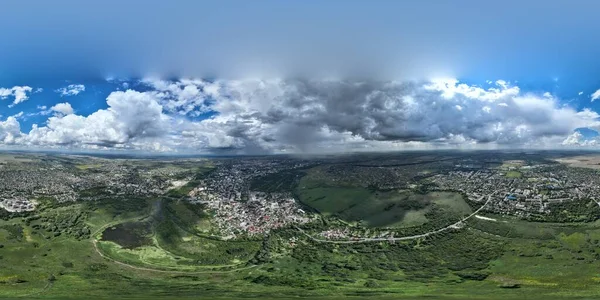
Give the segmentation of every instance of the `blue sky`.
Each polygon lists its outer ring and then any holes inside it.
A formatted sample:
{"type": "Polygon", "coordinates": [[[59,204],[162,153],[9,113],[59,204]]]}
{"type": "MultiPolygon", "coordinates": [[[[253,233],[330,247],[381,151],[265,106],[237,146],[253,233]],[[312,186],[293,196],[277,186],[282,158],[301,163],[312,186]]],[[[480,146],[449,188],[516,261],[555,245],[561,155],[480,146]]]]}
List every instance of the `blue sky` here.
{"type": "MultiPolygon", "coordinates": [[[[5,117],[18,114],[21,112],[28,113],[33,113],[41,111],[40,107],[45,107],[49,108],[59,103],[69,103],[77,115],[87,116],[101,109],[107,109],[106,99],[109,94],[115,91],[124,90],[128,88],[135,88],[141,91],[148,90],[148,87],[139,83],[138,80],[109,80],[102,78],[77,81],[57,79],[31,80],[28,82],[23,82],[21,86],[30,86],[35,90],[29,96],[28,100],[11,107],[11,99],[0,102],[1,114],[5,117]],[[74,95],[62,95],[59,89],[64,88],[68,89],[69,85],[83,85],[86,89],[74,95]]],[[[33,124],[43,124],[51,114],[46,115],[37,115],[25,116],[20,118],[21,130],[28,132],[33,124]]],[[[0,87],[11,87],[11,85],[4,85],[0,84],[0,87]]]]}
{"type": "Polygon", "coordinates": [[[35,78],[75,78],[81,80],[102,78],[107,76],[140,77],[152,72],[165,76],[224,77],[282,75],[297,73],[362,73],[377,77],[427,77],[437,75],[478,79],[503,78],[522,81],[531,78],[545,81],[558,77],[566,80],[578,78],[582,85],[598,84],[599,70],[595,68],[598,27],[595,12],[600,4],[593,0],[559,1],[505,1],[501,4],[481,1],[380,1],[373,3],[362,1],[261,1],[255,4],[244,1],[183,1],[176,4],[165,1],[121,1],[111,0],[94,3],[62,0],[53,2],[25,0],[21,1],[5,1],[3,9],[8,12],[0,21],[0,32],[6,42],[0,50],[2,78],[8,85],[35,78]]]}
{"type": "Polygon", "coordinates": [[[32,87],[27,100],[13,106],[14,94],[0,101],[0,147],[15,147],[192,152],[307,152],[449,147],[595,147],[596,116],[589,114],[600,110],[600,101],[592,101],[592,94],[600,88],[599,24],[595,13],[600,7],[598,1],[506,1],[499,3],[470,0],[446,1],[179,1],[105,1],[94,3],[66,0],[52,1],[3,1],[4,16],[0,19],[0,88],[32,87]],[[471,88],[482,88],[481,97],[459,91],[452,100],[441,97],[450,87],[431,89],[425,87],[439,78],[454,78],[471,88]],[[434,121],[440,109],[436,96],[444,101],[443,109],[456,108],[464,122],[457,127],[434,121]],[[320,114],[345,116],[367,107],[369,118],[356,123],[327,120],[320,114]],[[497,88],[508,91],[507,98],[495,99],[495,105],[515,103],[512,114],[484,103],[497,88]],[[383,94],[397,102],[387,103],[384,117],[370,96],[383,94]],[[61,96],[56,90],[75,84],[86,86],[84,91],[72,96],[61,96]],[[151,114],[138,107],[134,116],[126,112],[134,105],[159,105],[151,114]],[[533,102],[540,111],[548,110],[536,119],[526,118],[533,102]],[[73,110],[67,114],[50,110],[59,103],[68,103],[73,110]],[[414,100],[419,106],[418,112],[406,110],[414,100]],[[290,138],[290,132],[302,132],[305,138],[290,138]],[[347,88],[361,82],[370,82],[361,89],[347,88]],[[153,122],[164,127],[144,131],[153,122]],[[99,120],[105,122],[102,128],[91,124],[99,120]],[[506,80],[508,86],[497,85],[496,80],[506,80]],[[32,135],[33,124],[42,130],[32,135]],[[535,96],[539,103],[522,99],[535,96]],[[471,119],[464,114],[468,111],[478,117],[471,119]],[[332,100],[342,93],[347,98],[332,100]],[[138,115],[151,119],[134,120],[138,115]],[[584,125],[588,130],[573,130],[584,125]],[[518,87],[518,95],[509,91],[518,87]],[[113,94],[112,109],[108,99],[113,94]]]}

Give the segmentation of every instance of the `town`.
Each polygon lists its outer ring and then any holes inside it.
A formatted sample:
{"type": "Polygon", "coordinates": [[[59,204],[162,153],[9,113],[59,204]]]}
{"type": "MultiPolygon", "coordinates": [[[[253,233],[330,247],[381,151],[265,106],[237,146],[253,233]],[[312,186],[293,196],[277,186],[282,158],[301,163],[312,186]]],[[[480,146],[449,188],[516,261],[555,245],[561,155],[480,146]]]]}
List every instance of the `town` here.
{"type": "Polygon", "coordinates": [[[489,212],[526,217],[534,213],[548,213],[550,209],[550,204],[585,199],[597,201],[600,195],[600,181],[594,171],[581,168],[568,168],[564,165],[546,164],[525,165],[523,161],[506,162],[501,168],[487,169],[465,170],[463,166],[455,166],[463,170],[449,172],[445,174],[438,174],[428,179],[440,189],[457,190],[465,194],[471,201],[480,201],[493,190],[503,191],[495,195],[493,201],[484,209],[489,212]]]}
{"type": "MultiPolygon", "coordinates": [[[[552,204],[586,199],[600,202],[600,178],[594,169],[574,167],[548,159],[522,160],[510,158],[491,162],[488,156],[479,160],[469,156],[447,154],[439,157],[417,156],[410,164],[397,157],[389,157],[379,160],[343,157],[315,158],[270,157],[227,159],[138,160],[130,159],[112,159],[82,156],[32,156],[22,160],[6,159],[0,165],[0,208],[10,212],[24,212],[36,210],[40,199],[51,199],[59,203],[96,200],[108,197],[159,197],[174,189],[183,189],[191,182],[195,183],[183,194],[183,200],[199,204],[209,213],[217,235],[224,239],[266,235],[273,230],[307,224],[319,220],[319,214],[312,210],[307,210],[299,200],[293,187],[306,172],[313,169],[328,182],[342,186],[354,186],[383,191],[402,190],[424,193],[439,191],[459,192],[472,203],[478,203],[480,211],[523,218],[551,213],[552,204]],[[272,175],[281,180],[276,189],[262,187],[253,183],[272,175]],[[210,171],[194,182],[197,166],[209,164],[210,171]]],[[[366,230],[341,226],[323,230],[318,235],[327,239],[395,238],[396,231],[392,228],[366,230]]]]}

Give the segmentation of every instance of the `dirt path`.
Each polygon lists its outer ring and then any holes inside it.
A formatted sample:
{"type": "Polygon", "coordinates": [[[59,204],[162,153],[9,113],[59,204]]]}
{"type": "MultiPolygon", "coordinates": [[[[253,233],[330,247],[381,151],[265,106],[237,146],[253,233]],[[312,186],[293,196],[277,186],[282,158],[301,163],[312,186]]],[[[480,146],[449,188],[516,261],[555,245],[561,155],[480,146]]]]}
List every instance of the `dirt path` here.
{"type": "Polygon", "coordinates": [[[259,266],[257,265],[252,265],[240,268],[230,270],[222,271],[185,271],[165,270],[149,268],[141,267],[128,264],[114,259],[106,255],[100,251],[97,245],[97,242],[94,238],[93,242],[94,250],[102,257],[112,262],[121,266],[126,267],[137,270],[144,271],[156,272],[160,273],[181,274],[218,274],[231,273],[239,271],[254,268],[259,266]]]}
{"type": "MultiPolygon", "coordinates": [[[[156,215],[161,212],[161,201],[157,201],[154,205],[152,212],[148,215],[144,217],[136,217],[110,222],[102,226],[91,235],[91,239],[95,252],[103,258],[121,266],[137,270],[162,273],[181,274],[213,274],[230,273],[253,268],[259,265],[254,265],[223,271],[191,271],[169,270],[156,269],[136,266],[119,261],[104,254],[98,247],[98,240],[94,237],[107,228],[113,226],[123,223],[134,221],[143,221],[156,215]]],[[[163,251],[167,250],[161,248],[163,251]]],[[[227,265],[222,267],[228,267],[227,265]]]]}
{"type": "Polygon", "coordinates": [[[26,297],[28,298],[37,295],[39,295],[45,292],[50,289],[53,285],[53,282],[49,281],[41,290],[23,295],[19,296],[16,297],[20,298],[24,298],[26,297]]]}

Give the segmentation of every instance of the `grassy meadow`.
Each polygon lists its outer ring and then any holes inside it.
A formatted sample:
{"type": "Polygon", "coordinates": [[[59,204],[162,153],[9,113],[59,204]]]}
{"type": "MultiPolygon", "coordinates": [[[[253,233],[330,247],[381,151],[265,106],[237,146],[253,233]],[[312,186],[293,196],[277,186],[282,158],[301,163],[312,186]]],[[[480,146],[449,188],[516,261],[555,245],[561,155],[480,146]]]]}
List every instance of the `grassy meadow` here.
{"type": "Polygon", "coordinates": [[[326,216],[336,216],[348,222],[356,222],[369,227],[409,227],[422,225],[441,214],[453,216],[457,220],[462,216],[470,214],[472,210],[459,193],[447,192],[432,192],[423,194],[410,190],[378,190],[357,186],[349,187],[336,184],[332,182],[325,182],[309,175],[302,178],[295,189],[299,201],[326,216]]]}
{"type": "MultiPolygon", "coordinates": [[[[221,240],[211,222],[213,216],[201,206],[183,201],[178,196],[185,190],[176,190],[162,198],[151,199],[107,197],[101,200],[66,204],[53,203],[50,199],[42,199],[40,209],[27,215],[0,220],[0,298],[76,299],[153,298],[177,299],[304,298],[317,299],[593,299],[600,295],[600,226],[594,206],[563,204],[557,214],[540,223],[505,216],[485,214],[486,219],[471,218],[463,228],[446,231],[426,238],[394,243],[380,242],[353,244],[318,243],[301,234],[293,227],[279,229],[260,239],[221,240]]],[[[459,194],[447,192],[416,193],[409,190],[381,190],[345,185],[298,176],[293,172],[283,177],[273,177],[273,184],[264,181],[255,183],[274,190],[292,187],[301,202],[327,215],[320,220],[339,217],[352,225],[369,230],[379,226],[394,230],[426,231],[471,213],[472,209],[459,194]]],[[[328,229],[327,224],[317,221],[308,225],[310,233],[328,229]]]]}

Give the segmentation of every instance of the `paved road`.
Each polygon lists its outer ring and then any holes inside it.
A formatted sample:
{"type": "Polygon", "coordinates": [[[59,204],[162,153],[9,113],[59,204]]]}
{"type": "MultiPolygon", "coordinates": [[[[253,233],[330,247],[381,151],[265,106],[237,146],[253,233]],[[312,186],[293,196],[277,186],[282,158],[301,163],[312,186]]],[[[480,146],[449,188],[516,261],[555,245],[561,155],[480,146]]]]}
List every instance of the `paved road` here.
{"type": "Polygon", "coordinates": [[[315,237],[307,233],[303,230],[296,226],[299,231],[314,241],[319,242],[325,243],[342,244],[365,243],[371,242],[390,241],[402,241],[422,238],[446,231],[451,229],[460,228],[460,225],[478,213],[491,201],[493,196],[497,192],[493,192],[492,194],[488,195],[487,201],[479,208],[471,214],[466,217],[455,223],[439,229],[425,233],[416,235],[402,237],[388,238],[364,238],[352,240],[331,240],[315,238],[315,237]]]}

